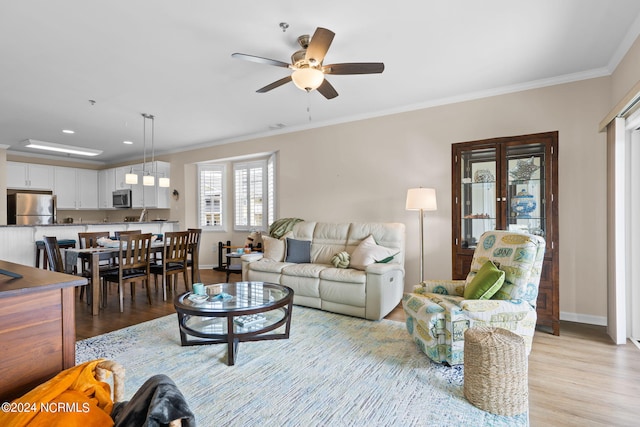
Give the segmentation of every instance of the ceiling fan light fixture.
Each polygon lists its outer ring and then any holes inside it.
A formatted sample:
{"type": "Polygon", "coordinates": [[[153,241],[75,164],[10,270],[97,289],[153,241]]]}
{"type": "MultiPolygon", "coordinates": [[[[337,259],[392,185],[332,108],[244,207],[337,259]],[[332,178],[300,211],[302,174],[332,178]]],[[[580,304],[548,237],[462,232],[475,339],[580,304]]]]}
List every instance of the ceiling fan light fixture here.
{"type": "Polygon", "coordinates": [[[299,89],[309,92],[319,87],[323,83],[324,79],[324,73],[318,69],[314,68],[301,68],[294,71],[291,76],[294,83],[299,89]]]}

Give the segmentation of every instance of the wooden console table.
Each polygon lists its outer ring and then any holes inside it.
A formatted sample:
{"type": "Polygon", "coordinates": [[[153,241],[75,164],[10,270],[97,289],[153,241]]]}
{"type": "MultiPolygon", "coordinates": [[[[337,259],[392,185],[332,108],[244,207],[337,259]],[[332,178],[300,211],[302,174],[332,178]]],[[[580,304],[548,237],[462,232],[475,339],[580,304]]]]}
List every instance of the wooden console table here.
{"type": "Polygon", "coordinates": [[[88,284],[86,278],[59,273],[4,261],[0,261],[0,268],[23,276],[16,278],[0,274],[0,370],[0,400],[4,402],[17,397],[39,384],[50,379],[61,371],[75,365],[75,314],[74,287],[88,284]]]}

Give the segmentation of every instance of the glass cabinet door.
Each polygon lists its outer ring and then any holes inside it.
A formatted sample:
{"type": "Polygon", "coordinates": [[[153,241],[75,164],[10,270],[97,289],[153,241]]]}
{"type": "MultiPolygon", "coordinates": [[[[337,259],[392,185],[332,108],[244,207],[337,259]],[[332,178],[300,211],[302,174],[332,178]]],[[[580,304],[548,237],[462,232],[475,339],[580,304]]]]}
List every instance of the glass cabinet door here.
{"type": "Polygon", "coordinates": [[[506,204],[507,213],[506,220],[506,229],[514,231],[520,231],[541,236],[546,238],[547,222],[545,184],[545,171],[546,159],[545,144],[507,145],[505,149],[507,186],[506,191],[507,195],[506,204]]]}
{"type": "Polygon", "coordinates": [[[460,189],[461,201],[460,205],[461,233],[461,248],[475,248],[480,236],[486,231],[496,229],[499,214],[496,209],[496,192],[497,154],[496,147],[489,148],[464,150],[460,152],[460,189]]]}

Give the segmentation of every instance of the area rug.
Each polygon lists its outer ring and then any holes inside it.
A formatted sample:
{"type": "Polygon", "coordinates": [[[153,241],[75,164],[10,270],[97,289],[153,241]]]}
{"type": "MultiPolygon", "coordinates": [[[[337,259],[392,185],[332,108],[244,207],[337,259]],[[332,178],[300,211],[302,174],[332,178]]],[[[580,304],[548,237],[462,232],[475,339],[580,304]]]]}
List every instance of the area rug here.
{"type": "Polygon", "coordinates": [[[403,323],[387,320],[376,322],[294,306],[290,339],[282,340],[239,343],[236,366],[226,366],[226,344],[181,347],[176,314],[77,342],[76,363],[99,358],[115,360],[126,368],[125,399],[129,399],[147,378],[162,372],[172,378],[186,398],[199,426],[508,426],[528,425],[528,414],[512,417],[497,416],[483,411],[470,404],[463,395],[463,366],[449,367],[431,362],[412,342],[403,323]]]}

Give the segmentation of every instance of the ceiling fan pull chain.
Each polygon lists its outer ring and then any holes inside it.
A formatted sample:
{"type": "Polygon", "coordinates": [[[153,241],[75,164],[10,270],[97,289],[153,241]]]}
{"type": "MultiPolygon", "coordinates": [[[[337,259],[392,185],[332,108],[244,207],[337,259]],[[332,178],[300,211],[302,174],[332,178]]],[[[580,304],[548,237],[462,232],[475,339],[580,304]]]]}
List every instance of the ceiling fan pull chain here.
{"type": "Polygon", "coordinates": [[[310,123],[312,120],[310,105],[310,92],[307,92],[307,107],[308,119],[310,123]]]}

